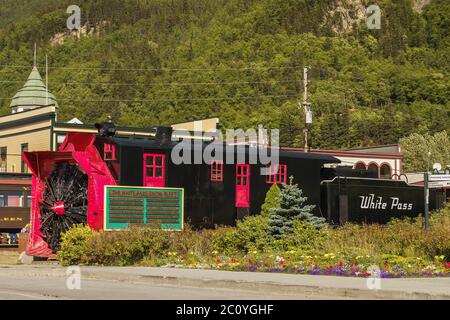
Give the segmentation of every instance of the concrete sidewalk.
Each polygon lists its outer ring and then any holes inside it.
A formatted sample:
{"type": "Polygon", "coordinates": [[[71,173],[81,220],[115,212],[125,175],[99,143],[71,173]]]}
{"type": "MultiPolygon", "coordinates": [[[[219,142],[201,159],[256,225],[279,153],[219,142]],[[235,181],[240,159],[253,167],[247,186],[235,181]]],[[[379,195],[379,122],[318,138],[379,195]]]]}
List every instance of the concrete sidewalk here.
{"type": "MultiPolygon", "coordinates": [[[[186,287],[245,290],[290,295],[326,296],[330,298],[380,299],[443,299],[450,300],[450,278],[416,278],[380,279],[380,289],[368,289],[367,278],[283,274],[250,272],[239,272],[193,269],[137,267],[90,267],[81,267],[81,276],[92,279],[110,280],[143,283],[148,283],[154,285],[176,285],[186,287]]],[[[8,266],[8,273],[26,274],[34,276],[65,276],[65,268],[53,265],[35,265],[27,266],[20,265],[16,266],[8,266]]]]}

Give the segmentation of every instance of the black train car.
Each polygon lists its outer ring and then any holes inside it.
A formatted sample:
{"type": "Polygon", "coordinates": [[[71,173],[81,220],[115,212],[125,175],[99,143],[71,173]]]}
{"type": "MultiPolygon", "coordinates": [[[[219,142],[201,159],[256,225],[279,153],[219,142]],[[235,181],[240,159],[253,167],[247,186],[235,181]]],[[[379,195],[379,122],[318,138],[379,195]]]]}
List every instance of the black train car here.
{"type": "MultiPolygon", "coordinates": [[[[123,138],[97,136],[95,144],[101,155],[105,153],[105,148],[114,152],[114,161],[107,161],[109,169],[120,185],[129,186],[178,187],[185,189],[185,221],[196,227],[211,227],[215,225],[234,225],[238,219],[259,213],[267,192],[273,183],[288,182],[290,175],[303,191],[304,195],[308,197],[308,202],[315,205],[315,214],[322,216],[320,205],[320,184],[322,171],[324,163],[340,163],[338,159],[329,155],[279,150],[279,167],[278,174],[268,176],[261,173],[261,168],[267,167],[259,161],[254,164],[249,164],[249,159],[259,159],[257,155],[258,149],[249,147],[224,147],[223,159],[218,161],[219,155],[209,163],[193,164],[185,163],[177,164],[172,161],[172,150],[179,142],[170,141],[170,137],[163,137],[159,136],[155,139],[136,140],[123,138]],[[237,157],[245,155],[245,162],[239,162],[237,157]],[[228,160],[230,156],[235,160],[231,165],[228,160]]],[[[185,152],[189,152],[191,160],[201,156],[206,147],[223,146],[218,144],[201,142],[185,144],[185,152]]]]}
{"type": "MultiPolygon", "coordinates": [[[[364,223],[386,223],[393,218],[411,217],[415,217],[424,212],[424,187],[411,185],[399,180],[366,178],[347,176],[336,176],[329,180],[325,180],[321,182],[321,204],[324,215],[329,223],[336,224],[342,224],[347,222],[364,223]]],[[[429,189],[429,210],[441,208],[445,202],[445,191],[438,189],[429,189]]]]}

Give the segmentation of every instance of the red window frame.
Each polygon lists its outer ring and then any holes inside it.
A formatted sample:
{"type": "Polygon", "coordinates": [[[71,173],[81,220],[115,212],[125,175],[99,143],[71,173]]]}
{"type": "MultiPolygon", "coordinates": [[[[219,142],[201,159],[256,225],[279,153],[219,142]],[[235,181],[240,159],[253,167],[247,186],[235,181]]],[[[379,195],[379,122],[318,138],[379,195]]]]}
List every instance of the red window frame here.
{"type": "Polygon", "coordinates": [[[146,154],[145,157],[144,162],[145,176],[148,178],[164,178],[165,166],[165,155],[163,154],[146,154]],[[153,159],[149,165],[147,162],[148,157],[153,159]],[[150,174],[149,175],[147,169],[152,169],[150,174]],[[160,162],[159,165],[157,162],[160,162]],[[161,160],[157,161],[157,159],[161,160]],[[161,170],[156,170],[159,169],[161,170]]]}
{"type": "Polygon", "coordinates": [[[287,165],[285,164],[277,164],[273,165],[269,165],[267,166],[269,173],[266,177],[266,183],[286,184],[287,178],[287,165]]]}
{"type": "Polygon", "coordinates": [[[210,177],[210,181],[215,182],[222,182],[223,180],[223,161],[221,160],[212,160],[211,163],[210,177]]]}
{"type": "Polygon", "coordinates": [[[249,173],[250,167],[248,164],[237,164],[236,169],[236,185],[239,186],[248,186],[249,184],[249,177],[250,171],[249,173]]]}
{"type": "Polygon", "coordinates": [[[115,155],[115,145],[111,143],[104,143],[104,150],[103,159],[107,161],[111,161],[116,160],[115,155]]]}

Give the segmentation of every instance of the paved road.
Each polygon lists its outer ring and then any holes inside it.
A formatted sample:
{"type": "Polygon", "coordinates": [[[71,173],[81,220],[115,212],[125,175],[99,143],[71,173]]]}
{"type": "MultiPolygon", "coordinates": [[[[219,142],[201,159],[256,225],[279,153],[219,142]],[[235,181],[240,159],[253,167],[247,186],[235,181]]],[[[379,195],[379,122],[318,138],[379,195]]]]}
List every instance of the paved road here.
{"type": "Polygon", "coordinates": [[[30,275],[18,275],[14,271],[13,277],[9,269],[0,268],[0,300],[30,300],[77,299],[167,299],[181,300],[194,299],[221,299],[246,300],[255,299],[260,300],[269,299],[273,300],[284,299],[311,299],[328,298],[312,295],[284,295],[268,294],[264,292],[258,292],[242,290],[205,288],[198,288],[174,285],[156,285],[147,282],[99,279],[82,279],[81,284],[81,289],[77,290],[68,290],[66,284],[66,278],[61,276],[55,276],[50,273],[46,275],[28,274],[30,275]]]}
{"type": "Polygon", "coordinates": [[[428,278],[380,279],[379,289],[369,288],[368,279],[347,277],[300,275],[251,272],[239,272],[193,269],[135,267],[81,267],[81,290],[68,290],[66,283],[68,278],[67,269],[57,265],[18,265],[0,266],[0,299],[181,299],[235,299],[239,300],[254,299],[350,299],[450,299],[450,278],[428,278]]]}

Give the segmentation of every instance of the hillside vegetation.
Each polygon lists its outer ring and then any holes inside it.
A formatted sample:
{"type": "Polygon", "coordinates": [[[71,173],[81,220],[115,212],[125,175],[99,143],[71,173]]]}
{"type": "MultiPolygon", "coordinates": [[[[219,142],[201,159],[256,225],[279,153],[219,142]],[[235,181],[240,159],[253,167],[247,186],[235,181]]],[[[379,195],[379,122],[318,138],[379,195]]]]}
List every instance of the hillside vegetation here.
{"type": "Polygon", "coordinates": [[[312,134],[314,147],[327,148],[354,147],[364,145],[393,143],[410,133],[431,134],[442,131],[450,132],[449,120],[450,62],[450,1],[436,0],[418,10],[418,2],[410,0],[377,0],[382,10],[382,26],[380,30],[369,30],[364,19],[366,6],[371,2],[360,0],[153,0],[91,0],[79,1],[83,31],[80,37],[68,34],[66,26],[66,8],[74,1],[32,0],[3,0],[0,10],[0,112],[9,113],[9,99],[22,85],[31,69],[34,41],[38,46],[38,65],[44,77],[45,53],[49,61],[49,87],[60,103],[59,121],[77,117],[88,123],[104,119],[111,114],[118,124],[144,127],[218,115],[224,127],[255,127],[259,124],[281,129],[283,145],[302,145],[303,114],[296,107],[302,96],[303,66],[310,66],[310,92],[314,115],[312,134]]]}

